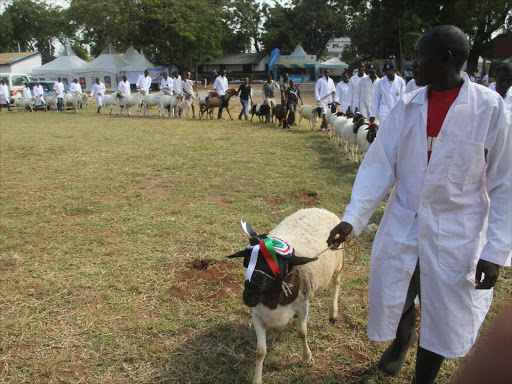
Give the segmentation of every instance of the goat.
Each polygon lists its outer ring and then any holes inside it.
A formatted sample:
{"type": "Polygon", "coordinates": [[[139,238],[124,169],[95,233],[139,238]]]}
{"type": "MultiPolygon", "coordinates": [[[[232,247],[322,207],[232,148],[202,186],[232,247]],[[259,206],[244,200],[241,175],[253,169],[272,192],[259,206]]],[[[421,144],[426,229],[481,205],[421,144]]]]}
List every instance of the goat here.
{"type": "Polygon", "coordinates": [[[336,116],[337,111],[339,103],[334,101],[333,102],[328,104],[329,109],[328,110],[326,114],[327,130],[328,135],[330,136],[331,124],[331,120],[332,120],[334,116],[336,116]]]}
{"type": "Polygon", "coordinates": [[[136,107],[136,112],[138,112],[142,109],[143,95],[141,92],[136,92],[129,95],[124,95],[123,98],[124,107],[126,108],[126,114],[131,117],[131,113],[130,109],[131,105],[136,107]]]}
{"type": "Polygon", "coordinates": [[[29,98],[21,98],[15,99],[14,106],[17,110],[22,109],[25,113],[28,107],[32,113],[35,101],[35,97],[33,96],[29,98]]]}
{"type": "Polygon", "coordinates": [[[308,105],[303,105],[298,108],[298,112],[300,116],[299,122],[298,125],[300,125],[300,123],[303,118],[307,120],[309,120],[309,124],[311,131],[314,131],[315,129],[316,122],[322,117],[323,111],[322,107],[316,107],[308,105]]]}
{"type": "Polygon", "coordinates": [[[355,152],[357,149],[357,129],[354,133],[354,128],[356,124],[358,124],[361,120],[364,121],[364,116],[358,113],[351,118],[353,119],[349,119],[341,129],[341,135],[345,145],[345,156],[346,154],[349,160],[351,156],[355,158],[355,152]]]}
{"type": "Polygon", "coordinates": [[[65,94],[64,99],[64,105],[65,107],[68,103],[72,104],[76,114],[77,112],[78,114],[78,104],[82,104],[82,106],[86,106],[87,109],[88,107],[88,97],[86,93],[75,93],[73,94],[65,94]]]}
{"type": "Polygon", "coordinates": [[[379,126],[375,123],[370,123],[364,122],[359,128],[357,132],[357,148],[355,161],[361,163],[363,158],[366,154],[371,144],[372,144],[376,137],[379,126]],[[357,156],[359,153],[359,161],[357,156]]]}
{"type": "MultiPolygon", "coordinates": [[[[195,96],[191,95],[189,99],[184,98],[183,100],[178,101],[177,105],[178,111],[178,115],[183,118],[186,112],[186,118],[190,118],[189,111],[191,109],[195,96]]],[[[183,95],[179,95],[182,96],[183,98],[183,95]]]]}
{"type": "Polygon", "coordinates": [[[164,94],[160,99],[159,116],[161,116],[161,112],[168,108],[169,107],[168,111],[163,113],[164,117],[171,117],[171,113],[175,118],[178,118],[178,113],[174,113],[177,109],[178,108],[178,104],[182,101],[183,95],[168,95],[164,94]]]}
{"type": "Polygon", "coordinates": [[[115,92],[109,95],[104,94],[103,102],[104,114],[107,114],[107,107],[110,106],[110,115],[112,115],[112,108],[116,114],[118,110],[119,101],[118,96],[118,92],[115,92]]]}
{"type": "Polygon", "coordinates": [[[242,223],[245,231],[251,237],[249,247],[230,256],[244,258],[244,265],[247,269],[243,300],[246,305],[252,308],[252,317],[257,339],[256,364],[253,384],[261,384],[263,361],[267,352],[266,343],[266,329],[286,326],[292,316],[297,315],[297,330],[302,343],[302,360],[307,363],[313,363],[312,355],[307,342],[307,319],[310,302],[314,295],[326,288],[333,279],[334,291],[329,314],[330,323],[335,323],[338,312],[338,298],[344,254],[343,250],[327,250],[325,240],[328,236],[332,227],[338,224],[340,220],[336,215],[322,208],[302,209],[287,217],[267,235],[257,235],[248,223],[242,223]]]}
{"type": "Polygon", "coordinates": [[[271,120],[271,109],[269,105],[263,104],[253,104],[249,112],[252,116],[251,117],[251,123],[255,114],[258,117],[261,124],[263,121],[263,117],[265,117],[265,123],[269,123],[271,120]]]}
{"type": "Polygon", "coordinates": [[[331,128],[329,132],[329,139],[330,139],[334,136],[335,143],[339,146],[341,145],[342,139],[342,127],[347,123],[348,119],[342,112],[338,112],[337,114],[333,114],[331,117],[331,128]]]}
{"type": "Polygon", "coordinates": [[[46,109],[54,110],[58,110],[57,109],[58,98],[56,94],[52,95],[48,95],[46,98],[46,109]]]}
{"type": "Polygon", "coordinates": [[[286,110],[283,106],[282,104],[278,104],[272,108],[272,124],[275,116],[275,122],[277,126],[281,126],[282,124],[283,129],[285,129],[289,127],[288,122],[286,116],[286,110]]]}
{"type": "MultiPolygon", "coordinates": [[[[161,115],[161,111],[160,109],[161,105],[160,100],[163,95],[163,91],[155,94],[146,94],[143,96],[144,114],[145,118],[150,116],[150,110],[152,106],[157,106],[159,116],[161,115]]],[[[142,108],[139,112],[139,116],[143,115],[142,114],[142,108]]]]}

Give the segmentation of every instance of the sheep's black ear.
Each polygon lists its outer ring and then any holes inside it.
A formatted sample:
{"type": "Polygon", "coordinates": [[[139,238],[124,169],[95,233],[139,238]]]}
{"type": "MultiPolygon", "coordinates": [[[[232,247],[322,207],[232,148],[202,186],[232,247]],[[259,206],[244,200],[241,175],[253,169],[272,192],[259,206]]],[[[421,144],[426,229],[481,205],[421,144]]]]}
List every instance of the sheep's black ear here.
{"type": "Polygon", "coordinates": [[[244,250],[237,252],[231,255],[227,256],[228,258],[232,258],[245,257],[247,254],[247,252],[244,248],[244,250]]]}
{"type": "Polygon", "coordinates": [[[300,257],[294,256],[288,260],[289,265],[291,266],[295,266],[302,265],[318,260],[318,257],[312,258],[304,257],[300,257]]]}

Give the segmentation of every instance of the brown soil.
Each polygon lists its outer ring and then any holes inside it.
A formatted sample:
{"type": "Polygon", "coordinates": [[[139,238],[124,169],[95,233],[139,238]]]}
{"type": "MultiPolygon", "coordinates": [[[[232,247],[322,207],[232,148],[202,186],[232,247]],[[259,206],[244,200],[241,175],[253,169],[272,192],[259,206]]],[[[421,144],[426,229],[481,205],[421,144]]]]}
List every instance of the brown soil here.
{"type": "Polygon", "coordinates": [[[304,206],[310,207],[314,207],[318,205],[318,200],[319,196],[317,192],[311,191],[294,191],[284,194],[272,195],[266,198],[267,203],[273,206],[278,206],[283,204],[292,199],[300,201],[304,206]]]}

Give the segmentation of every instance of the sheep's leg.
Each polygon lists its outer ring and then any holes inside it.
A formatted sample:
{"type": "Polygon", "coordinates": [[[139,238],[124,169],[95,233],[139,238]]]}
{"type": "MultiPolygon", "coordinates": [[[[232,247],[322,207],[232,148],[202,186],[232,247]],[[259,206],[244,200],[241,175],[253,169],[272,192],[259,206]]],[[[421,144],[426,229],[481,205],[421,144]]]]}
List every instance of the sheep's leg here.
{"type": "Polygon", "coordinates": [[[336,321],[338,314],[338,300],[341,281],[341,267],[340,270],[333,278],[333,296],[330,309],[329,318],[330,323],[334,324],[336,321]]]}
{"type": "Polygon", "coordinates": [[[303,306],[299,307],[297,311],[297,317],[296,322],[298,335],[301,340],[302,344],[302,350],[303,354],[302,361],[305,363],[312,364],[313,362],[312,354],[309,348],[307,341],[307,320],[308,314],[309,304],[307,300],[305,300],[303,306]]]}
{"type": "Polygon", "coordinates": [[[262,374],[263,362],[267,352],[266,341],[266,329],[264,325],[257,315],[253,311],[252,315],[253,323],[256,334],[257,340],[256,361],[255,372],[252,384],[262,384],[262,374]]]}

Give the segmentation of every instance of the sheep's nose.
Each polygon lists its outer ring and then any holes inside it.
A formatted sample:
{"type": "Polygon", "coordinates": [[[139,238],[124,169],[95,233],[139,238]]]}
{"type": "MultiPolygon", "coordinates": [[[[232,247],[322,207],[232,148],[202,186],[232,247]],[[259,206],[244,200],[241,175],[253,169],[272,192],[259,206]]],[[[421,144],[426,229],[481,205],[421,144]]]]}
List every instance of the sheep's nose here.
{"type": "Polygon", "coordinates": [[[259,298],[255,295],[248,293],[247,290],[244,290],[243,295],[243,303],[249,307],[255,307],[259,302],[259,298]]]}

